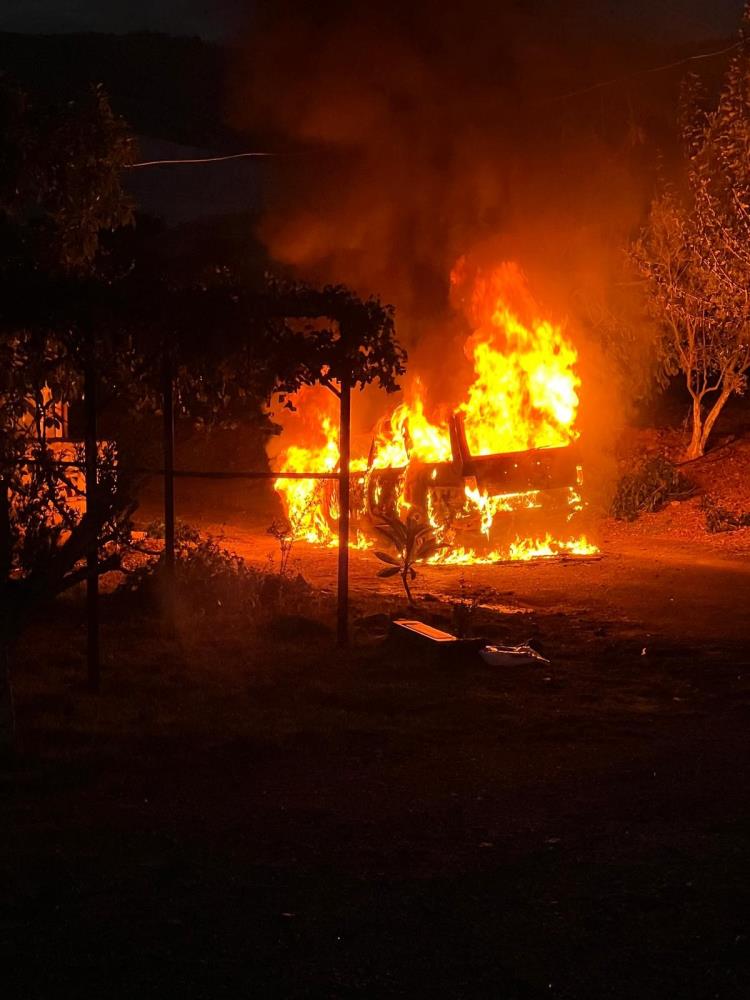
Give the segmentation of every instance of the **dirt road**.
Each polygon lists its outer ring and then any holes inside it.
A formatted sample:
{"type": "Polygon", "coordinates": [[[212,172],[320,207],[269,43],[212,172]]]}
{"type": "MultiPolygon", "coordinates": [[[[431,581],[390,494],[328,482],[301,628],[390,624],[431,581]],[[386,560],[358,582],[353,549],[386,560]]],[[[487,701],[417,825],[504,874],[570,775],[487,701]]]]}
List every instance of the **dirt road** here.
{"type": "MultiPolygon", "coordinates": [[[[602,558],[557,560],[457,567],[426,566],[420,569],[414,593],[432,595],[447,601],[457,596],[462,577],[470,590],[490,589],[500,595],[507,605],[541,611],[560,611],[627,623],[649,635],[663,635],[675,641],[750,637],[750,557],[715,545],[709,535],[697,543],[633,533],[607,522],[598,534],[602,558]]],[[[253,564],[263,565],[277,555],[275,540],[266,533],[267,515],[229,513],[221,520],[206,519],[196,510],[189,519],[253,564]]],[[[380,565],[370,552],[353,550],[350,556],[350,576],[353,600],[367,595],[370,600],[398,592],[398,581],[377,579],[376,572],[380,565]]],[[[291,563],[316,587],[336,589],[336,550],[296,543],[291,563]]]]}

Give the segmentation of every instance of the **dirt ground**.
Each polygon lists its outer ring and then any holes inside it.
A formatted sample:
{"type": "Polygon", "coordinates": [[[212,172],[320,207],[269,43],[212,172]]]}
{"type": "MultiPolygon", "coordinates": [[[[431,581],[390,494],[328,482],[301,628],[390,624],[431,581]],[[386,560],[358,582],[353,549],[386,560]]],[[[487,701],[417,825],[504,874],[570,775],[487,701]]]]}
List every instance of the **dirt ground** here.
{"type": "MultiPolygon", "coordinates": [[[[699,530],[697,499],[628,525],[601,523],[599,560],[425,570],[416,581],[425,616],[447,623],[462,574],[469,588],[489,591],[474,627],[489,638],[535,641],[552,663],[549,668],[488,668],[473,656],[441,661],[388,641],[383,616],[399,610],[398,592],[390,580],[375,580],[372,555],[353,552],[353,647],[347,655],[336,649],[326,625],[332,625],[335,552],[297,547],[298,567],[317,588],[287,616],[254,621],[213,606],[182,605],[177,639],[164,639],[157,614],[113,595],[104,602],[104,684],[97,698],[82,689],[84,632],[80,601],[71,597],[30,630],[16,658],[20,755],[0,776],[3,849],[0,858],[0,952],[5,996],[22,999],[61,997],[395,997],[739,1000],[750,995],[750,560],[750,531],[712,537],[699,530]]],[[[249,560],[261,565],[273,549],[262,510],[249,506],[201,522],[249,560]]],[[[198,497],[182,487],[181,508],[200,520],[198,497]]]]}

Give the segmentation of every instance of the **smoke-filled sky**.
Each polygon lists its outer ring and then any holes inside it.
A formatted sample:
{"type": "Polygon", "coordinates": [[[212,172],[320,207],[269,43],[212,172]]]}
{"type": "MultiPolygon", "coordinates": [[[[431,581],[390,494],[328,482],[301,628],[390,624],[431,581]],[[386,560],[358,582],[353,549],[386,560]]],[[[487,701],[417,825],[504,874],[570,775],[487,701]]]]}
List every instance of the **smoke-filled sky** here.
{"type": "MultiPolygon", "coordinates": [[[[411,372],[420,372],[445,400],[452,396],[466,334],[460,314],[451,308],[449,274],[459,257],[483,268],[510,259],[519,264],[547,315],[567,318],[576,329],[587,396],[613,394],[603,352],[589,334],[631,282],[625,250],[642,223],[656,184],[659,163],[667,171],[677,162],[677,94],[686,66],[654,75],[648,71],[696,49],[685,45],[687,23],[698,20],[698,4],[650,4],[648,17],[663,26],[677,7],[685,13],[665,35],[644,31],[647,9],[621,5],[583,4],[578,0],[507,2],[472,0],[439,8],[430,0],[415,0],[407,5],[391,0],[330,0],[316,8],[299,0],[270,0],[261,5],[234,66],[229,113],[237,126],[267,131],[267,141],[291,154],[274,162],[274,184],[259,232],[274,258],[313,282],[343,281],[363,294],[376,293],[396,305],[400,335],[411,351],[411,372]],[[568,98],[564,96],[613,77],[625,82],[568,98]]],[[[721,73],[721,58],[699,63],[702,73],[721,73]]],[[[736,32],[741,11],[734,4],[731,31],[736,32]]]]}
{"type": "Polygon", "coordinates": [[[577,277],[617,255],[652,186],[658,155],[674,125],[676,91],[685,68],[656,77],[647,74],[574,100],[559,100],[566,92],[667,62],[679,54],[674,45],[634,31],[632,21],[595,32],[592,25],[607,19],[601,4],[584,16],[581,2],[501,3],[475,0],[440,10],[429,0],[375,5],[359,0],[314,7],[296,0],[279,0],[261,8],[235,68],[230,112],[236,125],[269,131],[269,142],[303,151],[299,159],[275,165],[277,175],[288,174],[263,230],[273,254],[316,280],[340,278],[367,292],[367,286],[397,298],[403,314],[424,314],[428,302],[440,309],[438,290],[456,256],[489,241],[507,246],[507,252],[522,254],[531,268],[576,270],[577,277]]]}
{"type": "MultiPolygon", "coordinates": [[[[30,32],[102,31],[120,32],[154,30],[176,34],[199,35],[206,38],[231,38],[255,6],[249,0],[4,0],[0,14],[0,30],[30,32]]],[[[610,1],[595,4],[599,20],[613,24],[632,24],[640,28],[654,29],[674,38],[701,38],[729,32],[736,25],[742,6],[742,0],[638,0],[622,2],[610,1]]]]}

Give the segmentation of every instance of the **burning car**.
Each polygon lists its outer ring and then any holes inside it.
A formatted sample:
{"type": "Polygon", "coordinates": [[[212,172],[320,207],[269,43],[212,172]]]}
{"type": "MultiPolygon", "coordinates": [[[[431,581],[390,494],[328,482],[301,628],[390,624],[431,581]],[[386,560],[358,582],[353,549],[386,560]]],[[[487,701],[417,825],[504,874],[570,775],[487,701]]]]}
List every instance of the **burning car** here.
{"type": "MultiPolygon", "coordinates": [[[[553,524],[569,522],[572,512],[580,510],[582,475],[576,444],[491,455],[472,455],[467,444],[462,413],[453,413],[449,425],[452,455],[450,461],[429,462],[410,455],[408,464],[398,467],[376,467],[376,442],[371,449],[367,469],[351,474],[352,521],[360,536],[370,534],[375,526],[385,520],[402,516],[405,509],[414,512],[424,521],[431,524],[441,539],[465,549],[466,545],[480,546],[489,534],[498,513],[502,513],[502,533],[515,537],[521,524],[530,529],[536,522],[548,530],[553,524]]],[[[322,487],[321,507],[332,532],[338,521],[338,483],[327,480],[322,487]]]]}
{"type": "MultiPolygon", "coordinates": [[[[504,264],[469,279],[459,263],[451,278],[473,331],[464,348],[475,372],[462,401],[445,419],[428,419],[421,382],[413,382],[409,397],[378,423],[367,455],[355,455],[352,464],[351,515],[358,547],[370,546],[373,526],[383,519],[415,512],[430,524],[442,544],[440,562],[472,562],[594,550],[585,538],[575,535],[574,520],[582,508],[582,474],[576,423],[580,380],[576,370],[577,353],[560,325],[535,318],[535,308],[518,265],[504,264]]],[[[334,544],[339,505],[336,481],[280,480],[276,482],[292,532],[298,537],[320,544],[334,544]]],[[[335,412],[322,406],[318,421],[310,420],[310,404],[319,405],[324,398],[311,393],[298,404],[306,411],[306,440],[295,441],[282,453],[282,471],[336,471],[338,460],[335,412]]]]}

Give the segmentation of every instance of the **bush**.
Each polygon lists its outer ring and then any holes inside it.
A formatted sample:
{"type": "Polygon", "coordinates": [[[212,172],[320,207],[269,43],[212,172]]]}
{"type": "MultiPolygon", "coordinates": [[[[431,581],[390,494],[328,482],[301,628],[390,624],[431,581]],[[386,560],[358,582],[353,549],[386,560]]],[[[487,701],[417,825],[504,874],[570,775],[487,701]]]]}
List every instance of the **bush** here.
{"type": "Polygon", "coordinates": [[[695,488],[676,466],[662,456],[648,458],[633,472],[627,474],[620,479],[611,507],[611,514],[618,520],[634,521],[641,513],[651,513],[659,510],[668,503],[674,500],[684,500],[693,494],[695,488]]]}
{"type": "MultiPolygon", "coordinates": [[[[244,614],[259,620],[300,610],[308,612],[316,603],[316,593],[302,576],[274,572],[272,564],[263,568],[247,565],[243,558],[223,547],[215,537],[202,535],[196,527],[177,521],[175,535],[175,587],[178,604],[194,613],[204,614],[211,609],[244,614]]],[[[162,565],[160,546],[146,565],[142,564],[130,577],[130,590],[145,592],[159,583],[159,570],[162,565]]],[[[154,522],[145,529],[150,539],[164,539],[164,526],[162,522],[154,522]]]]}
{"type": "Polygon", "coordinates": [[[701,506],[705,516],[706,530],[710,533],[720,533],[733,531],[745,527],[750,527],[750,513],[744,513],[736,514],[717,504],[710,496],[706,494],[703,498],[701,506]]]}

